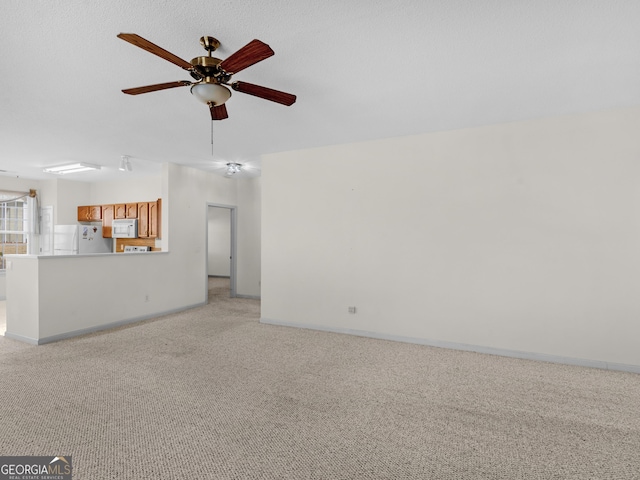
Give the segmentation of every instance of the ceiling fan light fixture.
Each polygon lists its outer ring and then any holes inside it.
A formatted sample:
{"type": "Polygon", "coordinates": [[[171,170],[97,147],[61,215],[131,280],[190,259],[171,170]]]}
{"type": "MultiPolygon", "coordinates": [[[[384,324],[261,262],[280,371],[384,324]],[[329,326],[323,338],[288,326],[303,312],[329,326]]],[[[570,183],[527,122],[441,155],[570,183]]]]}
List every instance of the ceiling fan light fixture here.
{"type": "Polygon", "coordinates": [[[212,104],[216,106],[224,104],[231,96],[231,91],[224,86],[214,83],[197,83],[191,87],[191,93],[200,101],[206,104],[212,104]]]}
{"type": "Polygon", "coordinates": [[[242,164],[241,164],[234,162],[231,162],[227,163],[227,170],[226,174],[227,176],[231,176],[235,174],[240,172],[242,168],[242,164]]]}

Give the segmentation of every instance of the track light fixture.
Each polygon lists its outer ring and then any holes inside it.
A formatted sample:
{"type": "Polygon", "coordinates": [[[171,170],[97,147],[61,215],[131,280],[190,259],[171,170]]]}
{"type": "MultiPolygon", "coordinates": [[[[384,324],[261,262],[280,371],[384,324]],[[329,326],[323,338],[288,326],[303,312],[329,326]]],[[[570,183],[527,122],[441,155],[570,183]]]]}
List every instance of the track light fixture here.
{"type": "Polygon", "coordinates": [[[121,155],[121,160],[119,168],[120,171],[132,171],[132,165],[130,161],[130,159],[128,155],[123,155],[122,157],[121,155]]]}

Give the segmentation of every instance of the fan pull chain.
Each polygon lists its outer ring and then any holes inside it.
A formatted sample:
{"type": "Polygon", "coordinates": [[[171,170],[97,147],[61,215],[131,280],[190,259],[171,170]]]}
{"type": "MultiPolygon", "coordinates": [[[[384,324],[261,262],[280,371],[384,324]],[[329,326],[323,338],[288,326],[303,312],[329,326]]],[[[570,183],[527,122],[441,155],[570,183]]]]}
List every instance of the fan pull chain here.
{"type": "Polygon", "coordinates": [[[211,122],[211,150],[212,156],[214,155],[213,138],[213,119],[211,122]]]}

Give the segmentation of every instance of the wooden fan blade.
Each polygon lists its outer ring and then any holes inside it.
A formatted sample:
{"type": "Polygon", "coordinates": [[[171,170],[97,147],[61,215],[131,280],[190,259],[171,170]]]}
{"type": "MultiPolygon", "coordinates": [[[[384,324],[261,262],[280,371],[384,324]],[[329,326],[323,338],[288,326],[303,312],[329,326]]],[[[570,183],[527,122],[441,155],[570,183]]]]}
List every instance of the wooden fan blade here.
{"type": "Polygon", "coordinates": [[[238,72],[275,54],[274,51],[266,44],[256,39],[254,39],[249,43],[220,63],[219,67],[229,74],[233,74],[238,72]]]}
{"type": "Polygon", "coordinates": [[[249,83],[237,81],[231,84],[231,87],[235,90],[244,93],[252,95],[288,106],[292,105],[297,99],[296,95],[291,94],[249,83]]]}
{"type": "Polygon", "coordinates": [[[145,50],[170,62],[186,70],[193,70],[193,65],[147,40],[135,34],[127,33],[119,33],[117,37],[145,50]]]}
{"type": "Polygon", "coordinates": [[[225,104],[220,104],[222,105],[215,106],[211,105],[210,108],[211,116],[212,120],[222,120],[228,118],[228,116],[225,104]]]}
{"type": "Polygon", "coordinates": [[[131,95],[136,95],[161,90],[184,86],[188,86],[192,84],[191,82],[187,81],[178,81],[174,82],[170,82],[139,87],[127,89],[122,90],[123,93],[131,95]]]}

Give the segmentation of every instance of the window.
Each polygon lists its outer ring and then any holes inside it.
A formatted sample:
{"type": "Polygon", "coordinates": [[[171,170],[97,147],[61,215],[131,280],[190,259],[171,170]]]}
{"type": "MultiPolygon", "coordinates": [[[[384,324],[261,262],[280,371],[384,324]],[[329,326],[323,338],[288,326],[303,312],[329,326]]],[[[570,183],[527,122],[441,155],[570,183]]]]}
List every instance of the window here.
{"type": "Polygon", "coordinates": [[[25,220],[27,216],[27,200],[28,194],[16,198],[19,194],[11,192],[0,192],[0,270],[4,270],[6,266],[5,254],[26,254],[28,251],[27,245],[29,236],[25,230],[25,220]]]}

